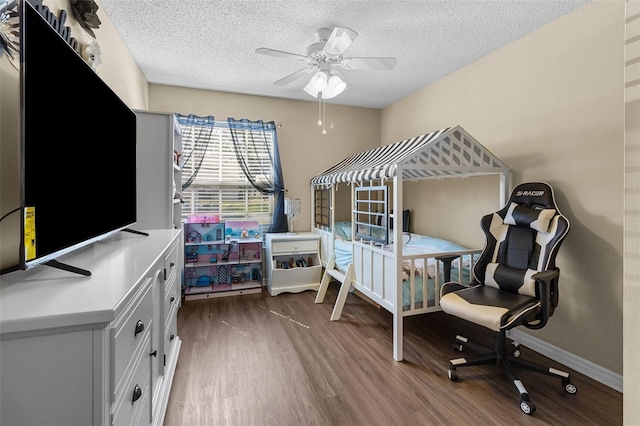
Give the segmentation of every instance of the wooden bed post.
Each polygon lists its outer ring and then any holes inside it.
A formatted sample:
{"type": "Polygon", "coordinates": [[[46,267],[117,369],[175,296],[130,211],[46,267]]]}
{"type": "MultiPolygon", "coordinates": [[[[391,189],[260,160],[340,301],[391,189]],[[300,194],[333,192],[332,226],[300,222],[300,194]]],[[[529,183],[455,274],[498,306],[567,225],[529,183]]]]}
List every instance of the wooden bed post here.
{"type": "Polygon", "coordinates": [[[311,184],[310,197],[310,203],[309,205],[311,206],[310,211],[310,228],[312,232],[314,232],[315,226],[315,207],[316,209],[315,202],[315,190],[316,186],[313,184],[311,184]]]}
{"type": "Polygon", "coordinates": [[[508,173],[509,172],[504,172],[500,174],[500,204],[499,208],[503,208],[506,204],[507,198],[509,196],[508,173]]]}
{"type": "Polygon", "coordinates": [[[330,221],[332,236],[332,242],[335,237],[335,211],[336,195],[336,191],[337,183],[333,183],[330,187],[330,198],[329,209],[330,221]]]}
{"type": "Polygon", "coordinates": [[[393,356],[396,361],[403,361],[403,296],[402,273],[402,241],[403,219],[403,202],[402,165],[398,163],[395,175],[393,179],[393,195],[394,227],[393,231],[394,239],[394,254],[396,266],[396,292],[393,316],[393,356]]]}
{"type": "MultiPolygon", "coordinates": [[[[350,184],[349,182],[351,193],[351,201],[350,220],[352,224],[356,224],[355,210],[356,212],[356,187],[357,183],[355,182],[351,182],[350,184]]],[[[352,225],[351,230],[352,235],[350,237],[351,241],[355,240],[356,227],[352,225]]]]}

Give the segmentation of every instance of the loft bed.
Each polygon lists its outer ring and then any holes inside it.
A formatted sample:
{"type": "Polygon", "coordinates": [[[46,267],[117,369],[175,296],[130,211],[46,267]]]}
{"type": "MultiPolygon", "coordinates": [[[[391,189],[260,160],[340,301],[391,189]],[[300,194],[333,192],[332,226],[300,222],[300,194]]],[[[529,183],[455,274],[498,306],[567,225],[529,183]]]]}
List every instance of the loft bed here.
{"type": "Polygon", "coordinates": [[[313,232],[321,236],[321,258],[325,272],[316,300],[319,304],[324,298],[329,277],[333,277],[342,283],[331,320],[338,319],[349,290],[355,290],[393,314],[393,356],[396,361],[403,360],[403,318],[407,316],[439,311],[439,288],[450,276],[461,282],[469,282],[475,257],[480,254],[481,249],[469,249],[439,238],[409,233],[405,222],[410,218],[403,206],[403,182],[433,179],[458,178],[486,175],[499,175],[500,205],[504,205],[507,199],[509,168],[460,126],[454,126],[349,156],[311,179],[311,205],[313,232]],[[348,220],[336,220],[336,211],[340,208],[336,203],[337,187],[350,186],[350,207],[348,220]],[[394,212],[404,212],[395,216],[394,212]]]}

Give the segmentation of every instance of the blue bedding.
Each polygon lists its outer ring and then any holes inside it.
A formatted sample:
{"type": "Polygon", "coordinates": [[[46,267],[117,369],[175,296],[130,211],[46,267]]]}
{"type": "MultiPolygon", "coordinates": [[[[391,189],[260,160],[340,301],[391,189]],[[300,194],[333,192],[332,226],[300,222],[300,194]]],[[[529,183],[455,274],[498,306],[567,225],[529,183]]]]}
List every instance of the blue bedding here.
{"type": "Polygon", "coordinates": [[[352,249],[351,242],[335,238],[334,245],[335,262],[338,269],[344,272],[352,260],[352,249]]]}

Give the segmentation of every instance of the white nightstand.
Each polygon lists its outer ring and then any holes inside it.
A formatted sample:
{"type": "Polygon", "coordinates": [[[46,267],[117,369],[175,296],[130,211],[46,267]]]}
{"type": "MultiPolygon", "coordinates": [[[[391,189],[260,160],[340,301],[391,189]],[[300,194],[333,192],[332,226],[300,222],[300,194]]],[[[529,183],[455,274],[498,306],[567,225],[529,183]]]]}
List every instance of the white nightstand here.
{"type": "Polygon", "coordinates": [[[269,293],[273,296],[283,292],[295,293],[307,290],[318,290],[321,278],[322,267],[319,255],[320,235],[308,232],[294,234],[278,233],[266,234],[266,256],[265,260],[267,265],[267,285],[269,293]]]}

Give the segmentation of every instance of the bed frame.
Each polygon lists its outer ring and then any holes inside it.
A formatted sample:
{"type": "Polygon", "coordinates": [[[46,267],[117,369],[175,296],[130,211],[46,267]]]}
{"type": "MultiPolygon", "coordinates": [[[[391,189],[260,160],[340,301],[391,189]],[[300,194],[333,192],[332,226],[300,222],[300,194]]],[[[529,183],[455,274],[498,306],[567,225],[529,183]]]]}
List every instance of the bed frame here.
{"type": "MultiPolygon", "coordinates": [[[[415,281],[414,268],[410,267],[409,280],[411,299],[409,309],[403,308],[403,262],[413,263],[422,258],[426,267],[429,258],[456,258],[458,274],[463,274],[464,257],[479,254],[481,250],[423,255],[402,255],[402,244],[393,244],[393,251],[386,251],[379,239],[355,234],[362,216],[355,189],[369,186],[374,187],[392,182],[392,207],[385,212],[381,223],[388,223],[391,217],[395,223],[394,229],[386,229],[387,236],[396,241],[402,241],[403,214],[393,215],[389,211],[403,212],[403,181],[460,177],[495,174],[500,174],[500,204],[504,205],[507,199],[509,171],[508,167],[458,125],[350,156],[311,179],[311,210],[313,229],[321,238],[321,260],[327,272],[318,292],[316,303],[322,302],[330,278],[338,279],[342,284],[331,319],[339,318],[349,290],[355,289],[393,314],[393,358],[398,361],[403,360],[403,318],[407,316],[439,311],[440,268],[445,264],[439,260],[435,262],[436,276],[433,282],[436,297],[432,303],[423,303],[423,307],[417,307],[414,298],[415,281]],[[351,184],[352,260],[351,271],[336,271],[331,262],[335,237],[335,210],[331,204],[335,197],[336,186],[339,182],[351,184]],[[328,209],[325,202],[318,203],[319,198],[328,198],[328,209]],[[316,191],[322,191],[325,195],[318,197],[316,191]]],[[[423,299],[427,299],[427,285],[431,280],[423,279],[423,299]]],[[[470,269],[473,262],[468,261],[470,269]]]]}

